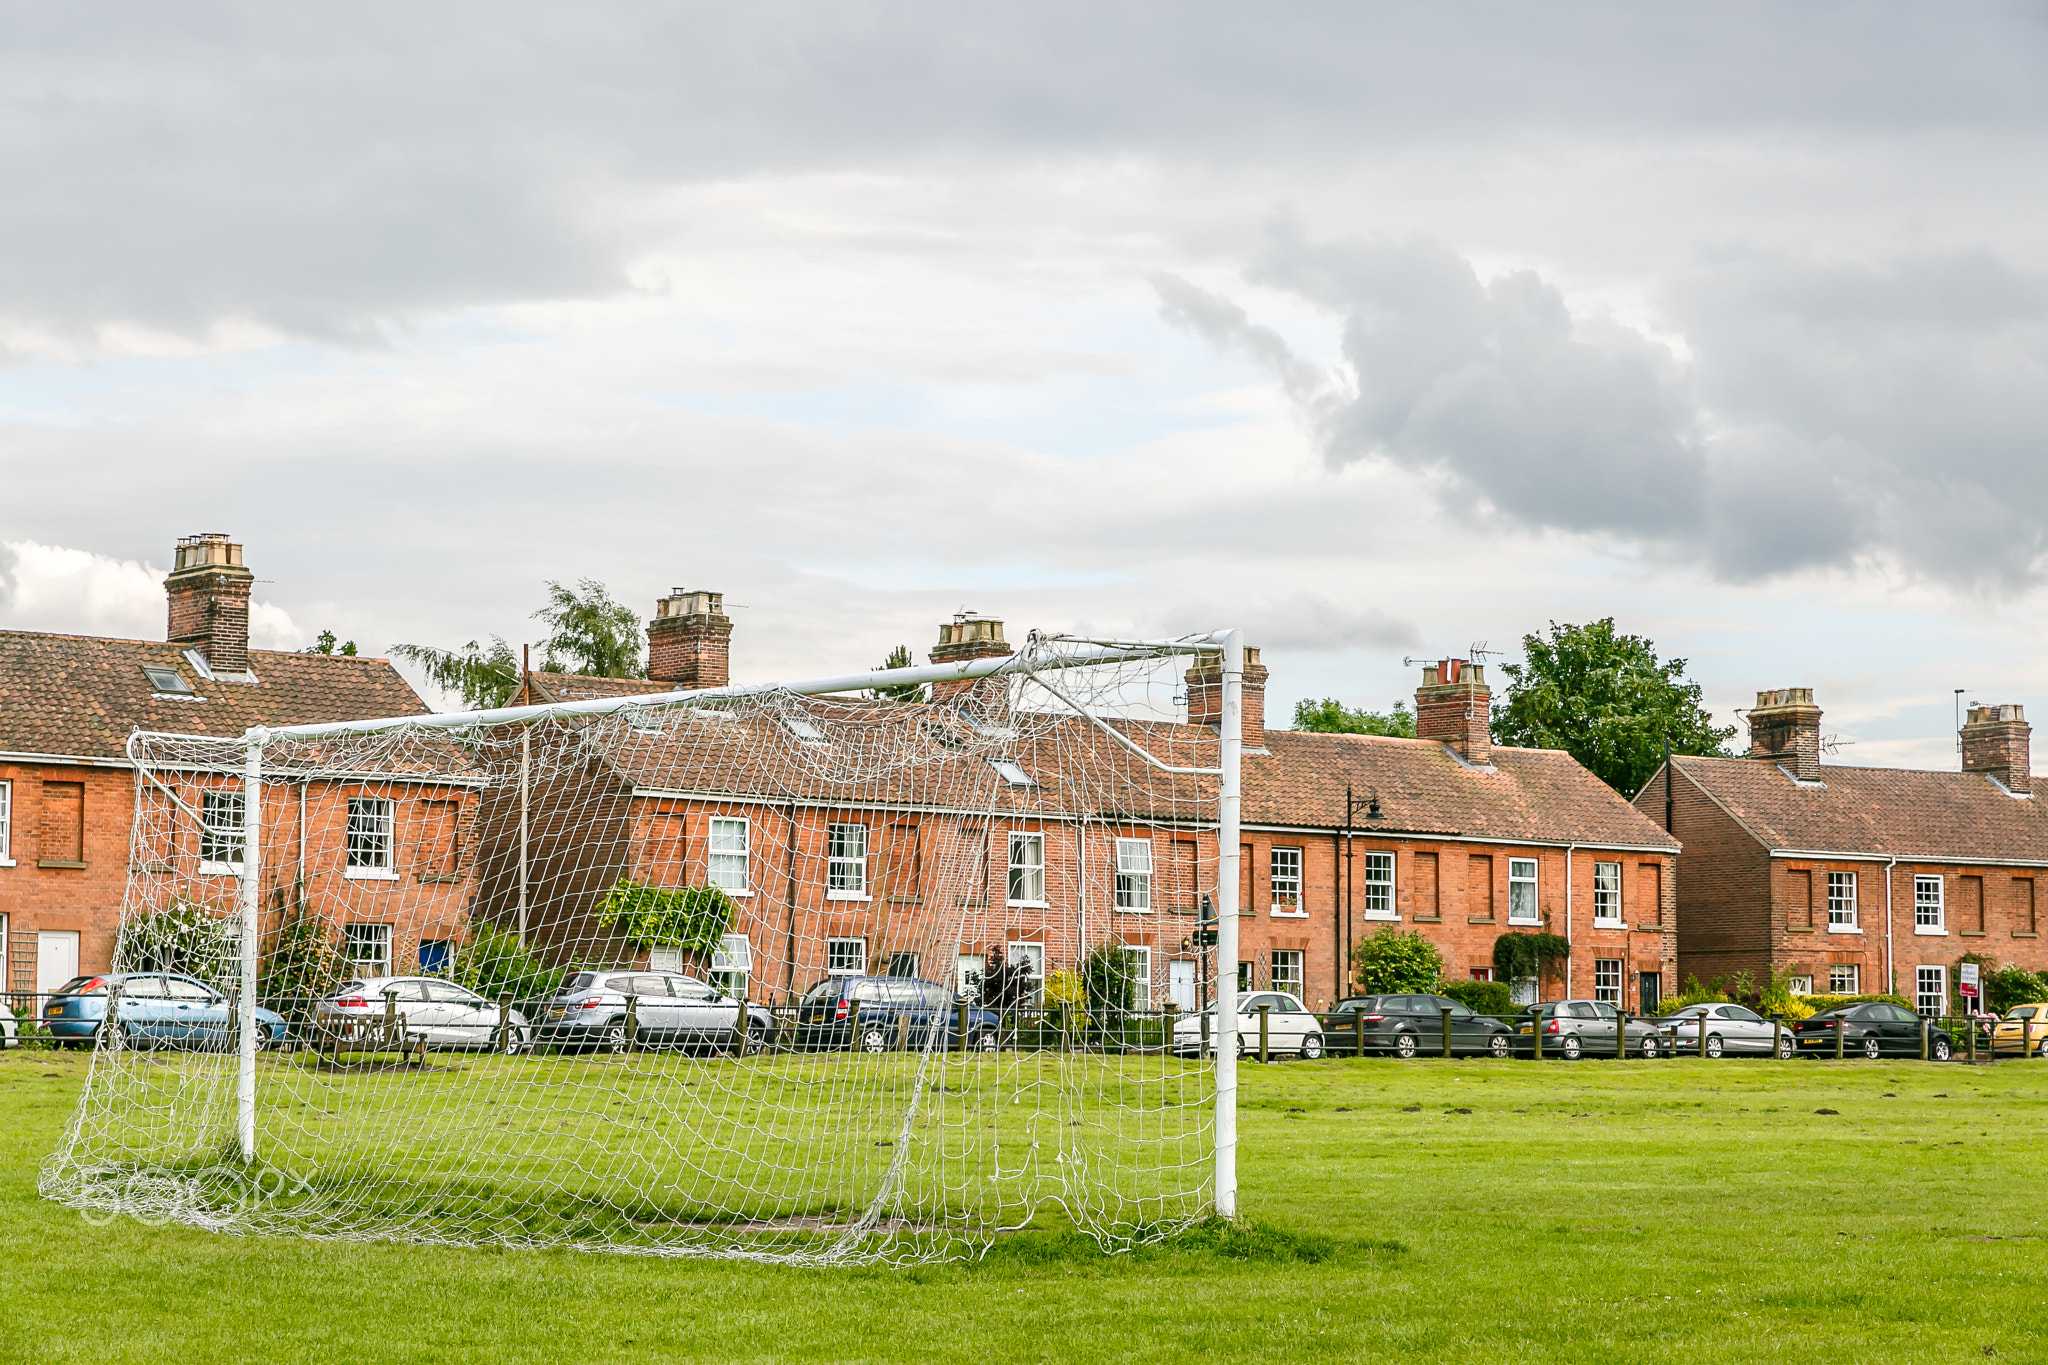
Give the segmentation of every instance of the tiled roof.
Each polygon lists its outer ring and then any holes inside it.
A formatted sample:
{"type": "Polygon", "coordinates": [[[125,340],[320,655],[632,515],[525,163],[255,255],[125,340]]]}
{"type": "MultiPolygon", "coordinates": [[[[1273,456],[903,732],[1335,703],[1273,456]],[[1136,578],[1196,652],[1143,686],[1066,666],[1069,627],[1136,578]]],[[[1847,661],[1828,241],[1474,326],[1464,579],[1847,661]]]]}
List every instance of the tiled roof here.
{"type": "Polygon", "coordinates": [[[1265,754],[1245,753],[1243,819],[1248,824],[1342,827],[1346,786],[1361,800],[1377,794],[1384,819],[1373,826],[1391,832],[1614,846],[1676,848],[1678,843],[1564,751],[1496,747],[1492,751],[1493,772],[1468,767],[1438,741],[1270,730],[1264,735],[1265,754]]]}
{"type": "Polygon", "coordinates": [[[1674,758],[1676,772],[1722,805],[1761,842],[1772,848],[1869,853],[1946,862],[1982,858],[2048,859],[2048,781],[2034,781],[2035,800],[2009,796],[1983,774],[1827,765],[1819,771],[1824,786],[1800,786],[1774,763],[1754,759],[1674,758]]]}
{"type": "Polygon", "coordinates": [[[251,650],[248,657],[256,684],[205,679],[184,656],[182,647],[167,643],[0,630],[0,752],[119,758],[133,729],[224,736],[240,735],[246,728],[427,713],[427,707],[387,660],[251,650]],[[175,669],[198,700],[160,700],[142,669],[144,665],[175,669]]]}
{"type": "Polygon", "coordinates": [[[613,678],[535,671],[529,675],[530,704],[555,704],[622,696],[659,693],[678,690],[677,684],[642,678],[613,678]]]}

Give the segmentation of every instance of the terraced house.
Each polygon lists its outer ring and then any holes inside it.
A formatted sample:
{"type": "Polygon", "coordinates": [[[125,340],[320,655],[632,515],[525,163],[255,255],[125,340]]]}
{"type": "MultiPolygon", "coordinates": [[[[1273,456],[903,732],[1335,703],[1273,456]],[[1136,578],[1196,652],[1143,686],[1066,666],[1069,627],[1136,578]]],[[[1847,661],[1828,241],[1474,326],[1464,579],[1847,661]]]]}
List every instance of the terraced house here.
{"type": "MultiPolygon", "coordinates": [[[[225,534],[181,538],[167,581],[168,631],[164,642],[0,630],[0,984],[18,1001],[53,989],[78,973],[109,969],[128,872],[137,778],[126,752],[135,729],[235,737],[249,727],[422,713],[426,705],[385,660],[252,650],[248,646],[249,595],[254,576],[225,534]]],[[[342,840],[322,836],[323,825],[355,819],[362,828],[356,866],[311,866],[272,854],[276,885],[329,888],[332,917],[352,924],[349,942],[360,958],[440,956],[460,930],[463,893],[447,837],[460,818],[414,801],[303,786],[272,788],[265,818],[272,830],[301,830],[294,847],[331,846],[342,840]],[[377,905],[405,877],[451,878],[426,942],[394,942],[377,905]]],[[[196,885],[216,885],[222,906],[231,903],[239,869],[240,792],[218,784],[182,794],[204,820],[178,855],[192,860],[196,885]]]]}
{"type": "Polygon", "coordinates": [[[1661,818],[1668,798],[1673,829],[1685,846],[1679,861],[1679,970],[1707,982],[1745,969],[1761,980],[1782,971],[1802,993],[1903,993],[1928,1015],[1953,1009],[1964,957],[2009,962],[2037,971],[2048,965],[2040,940],[2043,884],[2048,881],[2048,814],[2030,765],[2030,728],[2019,705],[1972,706],[1962,731],[1960,772],[1824,765],[1820,761],[1820,709],[1808,687],[1761,691],[1749,716],[1750,752],[1743,758],[1676,757],[1635,799],[1640,811],[1661,818]]]}

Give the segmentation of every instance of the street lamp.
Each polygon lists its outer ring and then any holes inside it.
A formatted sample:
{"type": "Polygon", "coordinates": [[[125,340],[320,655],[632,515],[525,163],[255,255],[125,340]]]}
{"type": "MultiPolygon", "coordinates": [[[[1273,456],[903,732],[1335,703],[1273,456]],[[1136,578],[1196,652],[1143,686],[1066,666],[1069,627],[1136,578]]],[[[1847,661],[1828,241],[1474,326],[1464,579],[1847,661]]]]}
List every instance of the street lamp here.
{"type": "Polygon", "coordinates": [[[1335,992],[1338,1000],[1344,997],[1352,946],[1353,912],[1352,888],[1353,884],[1352,840],[1362,807],[1365,828],[1379,828],[1385,820],[1376,790],[1364,798],[1357,797],[1348,785],[1345,792],[1343,876],[1344,890],[1342,923],[1333,930],[1333,946],[1337,951],[1335,992]]]}

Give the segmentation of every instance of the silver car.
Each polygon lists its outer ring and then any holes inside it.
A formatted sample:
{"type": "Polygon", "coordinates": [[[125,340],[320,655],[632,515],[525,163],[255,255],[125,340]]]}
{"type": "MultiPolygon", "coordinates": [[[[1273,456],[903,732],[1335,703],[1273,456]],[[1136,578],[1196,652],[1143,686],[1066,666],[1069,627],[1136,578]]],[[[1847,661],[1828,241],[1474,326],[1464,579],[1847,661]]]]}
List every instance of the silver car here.
{"type": "Polygon", "coordinates": [[[634,1042],[641,1046],[706,1047],[752,1055],[774,1044],[776,1032],[773,1014],[763,1006],[743,1001],[698,978],[679,973],[637,970],[610,972],[573,972],[543,1010],[538,1041],[579,1050],[623,1051],[627,1045],[627,997],[634,997],[634,1042]]]}
{"type": "Polygon", "coordinates": [[[364,1035],[370,1022],[385,1014],[387,991],[409,1037],[436,1049],[492,1049],[515,1053],[525,1050],[532,1040],[528,1020],[518,1010],[511,1010],[504,1021],[509,1027],[501,1034],[499,1005],[479,994],[442,978],[377,976],[351,979],[314,1005],[314,1022],[316,1036],[350,1038],[364,1035]]]}
{"type": "Polygon", "coordinates": [[[1668,1014],[1661,1023],[1676,1052],[1698,1054],[1704,1027],[1706,1056],[1716,1058],[1727,1054],[1772,1055],[1790,1059],[1798,1049],[1792,1028],[1774,1025],[1772,1021],[1737,1003],[1690,1005],[1668,1014]]]}
{"type": "MultiPolygon", "coordinates": [[[[1237,1022],[1237,1055],[1242,1056],[1256,1055],[1259,1045],[1260,1008],[1266,1009],[1268,1051],[1292,1053],[1309,1060],[1322,1057],[1324,1049],[1321,1021],[1290,994],[1270,991],[1254,991],[1239,995],[1237,1022]]],[[[1207,1013],[1185,1016],[1175,1023],[1173,1049],[1176,1054],[1193,1055],[1213,1049],[1217,1031],[1215,1005],[1207,1013]],[[1209,1040],[1206,1050],[1203,1038],[1203,1018],[1209,1021],[1209,1040]]]]}

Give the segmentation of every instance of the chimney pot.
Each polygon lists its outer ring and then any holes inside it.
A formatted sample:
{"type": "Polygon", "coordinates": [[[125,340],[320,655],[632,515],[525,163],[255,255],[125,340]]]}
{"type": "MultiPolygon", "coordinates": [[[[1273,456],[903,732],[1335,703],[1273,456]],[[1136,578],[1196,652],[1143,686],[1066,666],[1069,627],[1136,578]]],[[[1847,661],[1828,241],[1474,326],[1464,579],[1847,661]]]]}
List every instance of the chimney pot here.
{"type": "Polygon", "coordinates": [[[649,652],[648,678],[670,684],[679,690],[721,687],[729,683],[729,646],[732,624],[722,608],[722,593],[678,588],[657,601],[655,615],[648,625],[649,652]]]}
{"type": "MultiPolygon", "coordinates": [[[[1188,702],[1188,719],[1190,724],[1220,727],[1222,718],[1223,662],[1220,654],[1201,656],[1201,661],[1185,673],[1188,702]]],[[[1247,645],[1244,649],[1244,669],[1241,680],[1241,739],[1246,746],[1259,747],[1264,745],[1264,693],[1270,670],[1260,662],[1260,649],[1247,645]]]]}
{"type": "MultiPolygon", "coordinates": [[[[1014,652],[1004,639],[1004,624],[1000,619],[984,618],[972,611],[958,613],[951,622],[940,624],[938,642],[929,654],[930,662],[935,665],[1009,656],[1014,652]]],[[[1007,705],[1008,684],[1000,677],[968,680],[939,682],[931,686],[931,701],[936,704],[953,704],[971,695],[1000,710],[1007,705]]]]}
{"type": "Polygon", "coordinates": [[[1970,707],[1961,735],[1963,771],[1984,773],[1995,778],[2009,790],[2019,793],[2031,793],[2030,750],[2030,726],[2025,720],[2023,706],[2015,704],[1970,707]]]}
{"type": "Polygon", "coordinates": [[[1479,767],[1491,767],[1490,709],[1491,693],[1484,677],[1484,666],[1461,659],[1446,659],[1424,667],[1422,682],[1416,693],[1416,733],[1419,738],[1436,740],[1450,747],[1469,763],[1479,767]]]}
{"type": "Polygon", "coordinates": [[[199,650],[215,673],[238,674],[248,671],[248,619],[253,575],[243,564],[243,545],[229,541],[227,533],[203,533],[180,538],[176,544],[173,570],[164,582],[167,595],[167,641],[199,650]]]}
{"type": "Polygon", "coordinates": [[[1814,702],[1812,688],[1798,687],[1758,691],[1756,704],[1747,717],[1751,740],[1750,757],[1787,766],[1794,776],[1805,781],[1820,779],[1819,747],[1821,710],[1814,702]]]}

